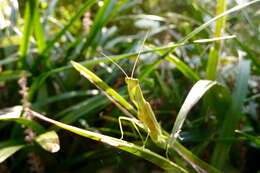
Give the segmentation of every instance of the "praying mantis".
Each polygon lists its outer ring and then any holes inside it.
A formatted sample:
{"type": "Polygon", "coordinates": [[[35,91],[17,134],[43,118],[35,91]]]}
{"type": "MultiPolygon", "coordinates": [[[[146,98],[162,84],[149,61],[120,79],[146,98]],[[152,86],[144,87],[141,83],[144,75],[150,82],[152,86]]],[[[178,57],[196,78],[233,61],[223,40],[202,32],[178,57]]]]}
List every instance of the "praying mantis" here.
{"type": "MultiPolygon", "coordinates": [[[[104,54],[100,53],[107,58],[115,64],[125,75],[125,82],[127,86],[129,97],[131,101],[134,105],[137,110],[137,118],[139,119],[134,118],[124,117],[119,117],[119,125],[121,133],[121,138],[123,138],[123,132],[121,122],[121,120],[126,120],[131,122],[134,126],[140,136],[142,136],[141,135],[137,127],[138,126],[144,129],[148,134],[145,141],[144,142],[144,146],[148,137],[150,136],[153,142],[158,143],[165,145],[167,142],[167,137],[163,134],[162,130],[148,101],[146,101],[143,95],[142,90],[140,86],[138,78],[134,78],[134,74],[135,68],[139,59],[142,48],[139,50],[139,52],[135,61],[131,75],[132,76],[128,76],[125,71],[121,68],[121,66],[115,62],[115,61],[104,54]]],[[[85,73],[80,73],[89,79],[96,85],[98,85],[95,83],[101,83],[102,80],[95,76],[95,81],[91,80],[89,76],[86,76],[86,73],[91,73],[91,72],[85,69],[79,64],[73,61],[72,60],[72,65],[79,71],[85,70],[85,73]]],[[[143,41],[142,47],[144,46],[144,43],[148,35],[148,32],[147,32],[143,41]]],[[[103,90],[106,90],[107,86],[105,86],[103,90]]]]}
{"type": "MultiPolygon", "coordinates": [[[[164,144],[165,144],[166,140],[166,136],[163,135],[161,128],[150,105],[148,101],[146,101],[143,95],[138,79],[133,77],[134,72],[139,56],[140,55],[138,55],[133,68],[132,73],[130,78],[119,65],[110,58],[104,54],[102,52],[102,54],[110,60],[117,66],[118,66],[121,71],[125,74],[125,82],[127,86],[129,97],[131,101],[135,106],[137,110],[137,116],[140,121],[140,122],[139,122],[132,118],[124,117],[119,117],[119,121],[120,129],[122,135],[121,138],[123,137],[123,134],[121,122],[122,119],[126,120],[131,121],[138,133],[140,134],[139,130],[138,129],[135,124],[136,124],[140,127],[145,128],[153,141],[157,143],[164,144]],[[140,124],[141,121],[142,124],[140,124]]],[[[146,139],[144,143],[146,142],[147,138],[146,139]]]]}

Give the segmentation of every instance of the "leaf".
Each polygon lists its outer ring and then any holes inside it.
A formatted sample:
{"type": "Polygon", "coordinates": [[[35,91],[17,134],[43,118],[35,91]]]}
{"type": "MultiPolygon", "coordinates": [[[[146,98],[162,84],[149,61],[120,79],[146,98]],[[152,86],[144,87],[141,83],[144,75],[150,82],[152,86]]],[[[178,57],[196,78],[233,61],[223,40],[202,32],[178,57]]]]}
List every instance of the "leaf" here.
{"type": "Polygon", "coordinates": [[[14,140],[9,140],[11,141],[0,142],[0,163],[1,163],[11,156],[18,151],[26,146],[25,144],[14,140]]]}
{"type": "Polygon", "coordinates": [[[191,109],[200,99],[210,88],[217,84],[217,82],[208,80],[199,80],[192,88],[189,93],[184,102],[178,114],[176,119],[171,133],[170,144],[177,138],[184,122],[186,118],[188,113],[191,109]]]}
{"type": "Polygon", "coordinates": [[[238,5],[220,14],[209,20],[203,24],[198,27],[190,33],[183,39],[182,40],[181,42],[184,43],[191,39],[193,37],[205,28],[215,21],[222,18],[223,17],[240,10],[251,5],[260,1],[260,0],[255,0],[242,4],[238,5]]]}
{"type": "Polygon", "coordinates": [[[191,69],[191,68],[178,58],[175,56],[171,54],[170,53],[167,57],[166,55],[166,60],[176,65],[176,68],[182,72],[185,76],[194,82],[198,81],[201,78],[197,75],[198,74],[191,69]]]}
{"type": "MultiPolygon", "coordinates": [[[[242,114],[242,110],[248,89],[247,90],[248,85],[248,81],[250,76],[250,61],[241,59],[239,63],[239,72],[237,76],[236,82],[235,89],[232,96],[232,102],[230,107],[225,115],[224,121],[220,132],[220,139],[224,139],[231,138],[234,136],[234,132],[237,127],[242,114]]],[[[214,150],[212,158],[212,164],[221,169],[227,163],[229,155],[229,151],[232,144],[233,143],[218,142],[215,147],[214,150]]]]}
{"type": "Polygon", "coordinates": [[[59,122],[52,119],[46,117],[34,111],[32,111],[33,115],[38,118],[44,121],[48,122],[68,131],[93,140],[99,141],[101,142],[120,149],[128,152],[135,155],[147,160],[155,164],[165,170],[171,172],[187,172],[186,170],[167,159],[155,153],[150,150],[143,147],[140,147],[132,143],[122,140],[108,136],[90,131],[79,128],[59,122]]]}
{"type": "Polygon", "coordinates": [[[136,112],[132,105],[130,104],[120,95],[113,89],[110,87],[101,79],[92,72],[80,64],[73,61],[71,61],[72,64],[75,69],[80,72],[81,76],[82,75],[95,85],[96,85],[96,87],[103,91],[106,96],[113,102],[124,112],[128,115],[132,117],[130,113],[136,113],[134,112],[136,112]],[[128,111],[130,112],[129,114],[128,111]]]}
{"type": "Polygon", "coordinates": [[[259,137],[251,135],[246,133],[239,130],[235,130],[235,132],[243,136],[244,138],[245,136],[245,139],[249,141],[253,144],[258,148],[260,148],[260,137],[258,136],[259,137]]]}
{"type": "Polygon", "coordinates": [[[47,151],[51,152],[52,153],[58,152],[60,148],[60,144],[58,135],[57,134],[55,131],[51,131],[44,133],[36,137],[35,140],[41,147],[47,151]]]}
{"type": "Polygon", "coordinates": [[[17,70],[13,71],[9,70],[6,70],[0,73],[0,81],[7,81],[16,80],[20,78],[21,78],[21,76],[25,75],[30,76],[30,73],[27,72],[22,70],[17,70]]]}

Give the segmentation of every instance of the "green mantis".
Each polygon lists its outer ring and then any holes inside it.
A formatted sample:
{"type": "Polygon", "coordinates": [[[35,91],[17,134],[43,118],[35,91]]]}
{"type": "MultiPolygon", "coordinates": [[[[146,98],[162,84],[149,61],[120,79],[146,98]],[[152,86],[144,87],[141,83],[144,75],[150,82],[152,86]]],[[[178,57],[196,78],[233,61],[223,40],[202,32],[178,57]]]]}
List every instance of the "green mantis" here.
{"type": "MultiPolygon", "coordinates": [[[[152,140],[156,143],[165,144],[166,142],[166,138],[163,134],[161,128],[149,103],[145,99],[142,92],[138,79],[133,77],[135,69],[137,63],[139,58],[139,53],[138,55],[135,62],[132,72],[131,77],[129,77],[123,69],[115,62],[110,58],[104,54],[102,52],[102,56],[103,55],[113,62],[125,75],[125,82],[127,86],[129,97],[131,101],[135,106],[137,110],[137,116],[143,125],[143,126],[139,123],[133,119],[128,118],[126,117],[124,118],[120,117],[119,121],[121,133],[123,134],[122,132],[121,119],[128,120],[132,122],[135,128],[138,132],[140,135],[140,133],[135,125],[136,124],[139,126],[144,127],[150,136],[152,140]]],[[[147,34],[144,40],[145,41],[148,34],[147,34]]]]}
{"type": "Polygon", "coordinates": [[[127,85],[128,91],[130,98],[130,99],[134,104],[137,109],[137,114],[138,118],[144,125],[148,130],[148,132],[151,138],[154,142],[164,143],[165,141],[165,137],[163,136],[161,128],[149,103],[149,102],[146,101],[143,95],[141,88],[139,84],[139,80],[135,78],[126,77],[125,80],[125,81],[127,85]]]}

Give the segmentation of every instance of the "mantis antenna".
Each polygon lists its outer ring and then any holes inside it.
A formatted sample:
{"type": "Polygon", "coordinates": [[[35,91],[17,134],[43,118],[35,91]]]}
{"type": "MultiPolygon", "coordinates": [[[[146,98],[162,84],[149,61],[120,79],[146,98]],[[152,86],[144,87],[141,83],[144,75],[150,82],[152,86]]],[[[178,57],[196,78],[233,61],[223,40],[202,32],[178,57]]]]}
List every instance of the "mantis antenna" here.
{"type": "Polygon", "coordinates": [[[124,71],[122,67],[111,58],[106,55],[102,52],[99,53],[108,59],[113,63],[122,71],[124,75],[128,78],[128,76],[126,72],[124,71]]]}
{"type": "Polygon", "coordinates": [[[149,34],[149,31],[147,31],[143,41],[142,46],[139,50],[137,57],[135,61],[131,75],[131,78],[133,78],[134,72],[138,61],[140,56],[141,51],[143,50],[144,44],[149,34]]]}

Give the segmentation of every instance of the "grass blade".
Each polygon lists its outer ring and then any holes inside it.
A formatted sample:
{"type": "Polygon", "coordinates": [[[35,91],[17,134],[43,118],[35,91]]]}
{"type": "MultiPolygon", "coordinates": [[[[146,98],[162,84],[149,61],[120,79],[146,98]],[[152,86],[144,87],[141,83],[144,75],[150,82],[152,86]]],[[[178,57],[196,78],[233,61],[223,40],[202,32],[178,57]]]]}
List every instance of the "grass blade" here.
{"type": "Polygon", "coordinates": [[[72,64],[75,69],[80,72],[81,76],[82,75],[90,81],[95,85],[102,91],[103,91],[106,96],[120,108],[124,112],[128,115],[132,117],[131,114],[136,112],[132,105],[128,103],[125,99],[114,90],[110,87],[101,79],[89,70],[80,64],[73,61],[71,61],[72,64]],[[129,110],[129,113],[126,112],[128,112],[129,110]]]}
{"type": "Polygon", "coordinates": [[[178,58],[172,54],[169,54],[166,58],[166,60],[176,65],[176,68],[182,72],[184,76],[185,76],[189,79],[195,83],[196,81],[200,80],[200,78],[197,74],[197,73],[192,70],[191,68],[178,58]]]}
{"type": "Polygon", "coordinates": [[[170,144],[172,144],[174,140],[175,141],[178,136],[184,122],[186,118],[188,113],[191,109],[199,100],[210,88],[217,84],[215,81],[205,80],[199,80],[192,88],[189,93],[184,102],[178,114],[173,127],[170,137],[170,144]]]}
{"type": "Polygon", "coordinates": [[[48,122],[68,131],[93,140],[99,141],[101,142],[133,154],[149,161],[155,164],[165,170],[171,172],[181,172],[179,173],[185,172],[187,173],[187,171],[174,163],[163,157],[155,153],[150,150],[143,148],[145,147],[140,147],[132,143],[122,140],[108,136],[97,133],[82,129],[69,125],[62,123],[46,117],[36,112],[32,111],[33,115],[38,118],[44,121],[48,122]]]}
{"type": "Polygon", "coordinates": [[[27,2],[26,0],[26,5],[24,19],[24,27],[23,34],[20,45],[19,50],[20,61],[19,66],[22,68],[26,68],[27,66],[26,58],[27,54],[30,44],[30,38],[32,34],[33,31],[35,11],[37,7],[38,1],[34,0],[28,0],[27,2]]]}
{"type": "Polygon", "coordinates": [[[9,141],[1,142],[0,145],[0,163],[4,162],[4,161],[18,151],[26,146],[24,143],[18,142],[15,140],[11,140],[9,141]]]}
{"type": "MultiPolygon", "coordinates": [[[[226,139],[230,138],[234,136],[234,131],[238,125],[239,121],[241,117],[242,113],[241,113],[244,101],[246,97],[247,91],[248,81],[250,74],[250,62],[246,60],[241,60],[239,63],[239,72],[238,77],[236,81],[236,85],[232,98],[232,103],[229,110],[226,113],[222,128],[220,132],[220,139],[226,139]]],[[[215,146],[212,158],[212,164],[216,166],[217,168],[222,169],[224,166],[228,161],[228,157],[230,148],[232,143],[228,143],[220,142],[215,146]]]]}
{"type": "Polygon", "coordinates": [[[250,141],[253,145],[259,148],[260,148],[260,137],[254,136],[246,133],[239,130],[235,130],[235,132],[243,136],[246,140],[250,141]]]}
{"type": "MultiPolygon", "coordinates": [[[[219,58],[219,56],[221,49],[221,41],[215,41],[213,45],[210,50],[208,62],[207,69],[207,79],[211,80],[215,80],[217,75],[217,70],[219,58]]],[[[216,21],[215,33],[214,36],[217,37],[221,37],[222,33],[223,33],[226,21],[226,17],[222,17],[216,21]]],[[[218,15],[225,12],[227,4],[226,0],[218,0],[217,3],[217,15],[218,15]]]]}
{"type": "Polygon", "coordinates": [[[46,46],[45,36],[43,30],[43,25],[42,27],[39,11],[40,10],[36,7],[35,9],[34,24],[35,29],[34,30],[36,41],[38,47],[38,51],[40,55],[45,48],[46,46]]]}
{"type": "Polygon", "coordinates": [[[230,14],[240,10],[247,7],[260,1],[260,0],[255,0],[242,4],[238,5],[220,14],[211,19],[200,26],[193,31],[184,38],[182,39],[181,43],[186,43],[188,41],[197,34],[208,26],[215,21],[230,14]]]}

